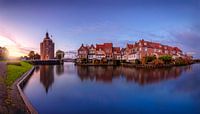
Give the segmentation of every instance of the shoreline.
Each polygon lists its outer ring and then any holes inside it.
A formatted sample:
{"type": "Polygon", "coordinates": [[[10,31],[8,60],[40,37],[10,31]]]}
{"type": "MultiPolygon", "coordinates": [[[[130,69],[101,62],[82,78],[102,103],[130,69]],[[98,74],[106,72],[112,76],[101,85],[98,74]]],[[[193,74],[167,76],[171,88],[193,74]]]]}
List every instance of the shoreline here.
{"type": "Polygon", "coordinates": [[[142,68],[146,69],[153,68],[168,68],[178,66],[184,66],[194,64],[196,63],[184,64],[180,65],[172,64],[165,64],[161,65],[147,64],[139,64],[125,63],[120,63],[119,65],[115,64],[85,64],[75,63],[75,65],[80,66],[122,66],[127,67],[142,68]]]}
{"type": "MultiPolygon", "coordinates": [[[[30,78],[31,76],[31,75],[35,69],[35,66],[32,67],[32,68],[25,73],[19,78],[15,81],[11,87],[11,91],[10,89],[11,94],[11,98],[14,103],[18,105],[17,108],[19,108],[24,111],[24,113],[38,114],[37,110],[34,107],[31,103],[28,98],[23,92],[23,88],[26,84],[30,78]]],[[[144,64],[146,65],[138,64],[139,65],[128,63],[122,63],[118,65],[116,64],[86,64],[74,63],[74,65],[81,66],[121,66],[126,67],[143,68],[143,69],[150,68],[168,68],[176,66],[184,66],[194,64],[197,62],[193,62],[195,63],[180,65],[169,64],[165,65],[158,65],[144,64]]]]}
{"type": "Polygon", "coordinates": [[[0,113],[7,114],[37,114],[37,111],[34,111],[36,109],[32,108],[31,110],[30,105],[28,105],[28,103],[30,104],[29,100],[27,99],[22,90],[23,90],[22,86],[20,86],[22,83],[28,80],[29,77],[30,79],[31,74],[34,70],[34,66],[30,67],[32,68],[28,70],[24,73],[11,84],[13,85],[7,85],[7,83],[5,81],[7,77],[7,63],[4,63],[0,65],[1,69],[3,65],[4,69],[2,69],[0,73],[1,75],[1,81],[0,85],[1,89],[0,109],[0,113]]]}
{"type": "Polygon", "coordinates": [[[31,114],[38,114],[37,110],[36,110],[27,97],[23,92],[23,88],[26,84],[30,78],[31,76],[31,75],[35,69],[34,65],[30,70],[23,74],[20,78],[15,81],[14,86],[16,86],[19,93],[24,103],[28,109],[31,114]]]}

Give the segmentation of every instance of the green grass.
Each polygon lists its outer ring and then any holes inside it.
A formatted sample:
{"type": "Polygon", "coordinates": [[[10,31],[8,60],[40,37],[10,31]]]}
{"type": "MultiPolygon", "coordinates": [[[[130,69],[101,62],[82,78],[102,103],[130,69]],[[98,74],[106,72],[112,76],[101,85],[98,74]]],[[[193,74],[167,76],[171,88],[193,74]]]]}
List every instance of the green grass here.
{"type": "Polygon", "coordinates": [[[7,77],[5,81],[5,82],[7,86],[11,86],[15,81],[16,80],[29,70],[32,68],[32,65],[26,62],[20,62],[21,66],[13,65],[7,65],[7,77]]]}
{"type": "Polygon", "coordinates": [[[8,60],[0,60],[0,62],[6,62],[8,60]]]}

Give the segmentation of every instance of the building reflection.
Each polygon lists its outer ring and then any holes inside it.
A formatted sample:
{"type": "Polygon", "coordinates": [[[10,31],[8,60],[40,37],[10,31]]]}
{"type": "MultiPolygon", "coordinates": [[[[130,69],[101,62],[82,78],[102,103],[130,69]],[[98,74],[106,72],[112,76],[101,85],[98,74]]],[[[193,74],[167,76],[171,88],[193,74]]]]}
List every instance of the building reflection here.
{"type": "Polygon", "coordinates": [[[54,81],[54,66],[50,65],[44,65],[40,66],[40,81],[43,85],[45,89],[45,90],[47,94],[50,87],[51,87],[54,81]]]}
{"type": "Polygon", "coordinates": [[[112,82],[113,78],[116,78],[120,76],[120,72],[119,67],[114,67],[110,66],[104,67],[92,67],[94,66],[84,67],[79,66],[78,65],[77,70],[78,75],[82,81],[85,80],[92,80],[99,81],[108,82],[112,82]]]}
{"type": "Polygon", "coordinates": [[[84,67],[80,66],[77,66],[77,73],[79,77],[82,81],[86,80],[107,82],[112,82],[113,80],[121,77],[126,79],[128,83],[129,82],[135,82],[139,84],[139,85],[143,85],[153,83],[159,82],[163,80],[175,79],[181,75],[181,73],[191,71],[191,66],[177,67],[168,68],[158,69],[139,69],[127,67],[115,67],[111,66],[103,67],[97,66],[99,67],[93,66],[84,67]]]}
{"type": "Polygon", "coordinates": [[[64,72],[64,65],[56,65],[56,72],[57,76],[59,76],[63,74],[64,72]]]}

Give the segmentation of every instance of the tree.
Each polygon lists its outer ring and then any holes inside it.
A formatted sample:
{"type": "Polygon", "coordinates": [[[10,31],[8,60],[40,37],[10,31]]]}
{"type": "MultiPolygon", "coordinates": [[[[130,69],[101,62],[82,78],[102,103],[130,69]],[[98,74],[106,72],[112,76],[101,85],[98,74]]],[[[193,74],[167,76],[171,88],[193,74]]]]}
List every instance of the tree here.
{"type": "Polygon", "coordinates": [[[156,56],[146,56],[145,59],[146,63],[154,61],[156,58],[156,56]]]}
{"type": "Polygon", "coordinates": [[[7,59],[9,54],[8,50],[6,50],[8,49],[4,47],[0,47],[0,59],[7,59]]]}
{"type": "Polygon", "coordinates": [[[34,51],[30,51],[28,55],[29,57],[29,59],[34,59],[35,55],[35,52],[34,51]]]}
{"type": "Polygon", "coordinates": [[[34,59],[40,59],[40,55],[37,53],[34,55],[34,59]]]}
{"type": "Polygon", "coordinates": [[[164,55],[158,58],[161,60],[166,64],[167,64],[171,63],[172,59],[172,56],[168,55],[164,55]]]}

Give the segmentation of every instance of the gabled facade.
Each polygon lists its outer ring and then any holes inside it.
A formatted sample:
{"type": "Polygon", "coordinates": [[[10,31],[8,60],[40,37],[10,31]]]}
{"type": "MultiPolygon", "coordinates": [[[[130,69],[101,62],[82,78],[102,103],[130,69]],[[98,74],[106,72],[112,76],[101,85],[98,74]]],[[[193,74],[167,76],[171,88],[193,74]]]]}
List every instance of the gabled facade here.
{"type": "Polygon", "coordinates": [[[159,43],[147,41],[143,40],[139,40],[139,42],[135,42],[134,44],[127,44],[125,48],[122,48],[120,51],[120,47],[113,47],[113,43],[96,44],[96,48],[94,45],[88,46],[84,46],[82,43],[82,45],[78,50],[78,57],[80,58],[84,58],[88,60],[95,60],[93,59],[101,60],[105,58],[107,60],[121,60],[129,62],[135,62],[135,60],[142,60],[144,57],[149,56],[156,56],[158,59],[160,56],[167,55],[171,55],[173,58],[184,57],[183,53],[182,52],[178,47],[174,47],[166,45],[163,45],[159,43]]]}
{"type": "Polygon", "coordinates": [[[127,58],[126,59],[127,62],[133,62],[137,59],[139,59],[139,55],[137,50],[138,50],[137,44],[127,44],[125,49],[125,53],[127,58]]]}
{"type": "Polygon", "coordinates": [[[88,48],[82,44],[80,48],[78,50],[78,58],[81,59],[88,59],[88,48]]]}
{"type": "Polygon", "coordinates": [[[88,47],[88,60],[92,60],[96,59],[96,49],[93,44],[92,45],[88,47]]]}
{"type": "Polygon", "coordinates": [[[126,48],[122,48],[121,51],[121,60],[126,61],[127,60],[127,56],[125,52],[126,48]]]}
{"type": "Polygon", "coordinates": [[[101,60],[104,58],[106,58],[106,54],[104,50],[104,45],[100,44],[96,44],[96,59],[101,60]]]}
{"type": "Polygon", "coordinates": [[[104,46],[104,50],[106,55],[106,59],[108,60],[112,60],[113,58],[113,44],[111,43],[104,43],[103,46],[104,46]]]}
{"type": "Polygon", "coordinates": [[[121,54],[120,47],[113,47],[113,59],[116,60],[121,60],[121,54]]]}

